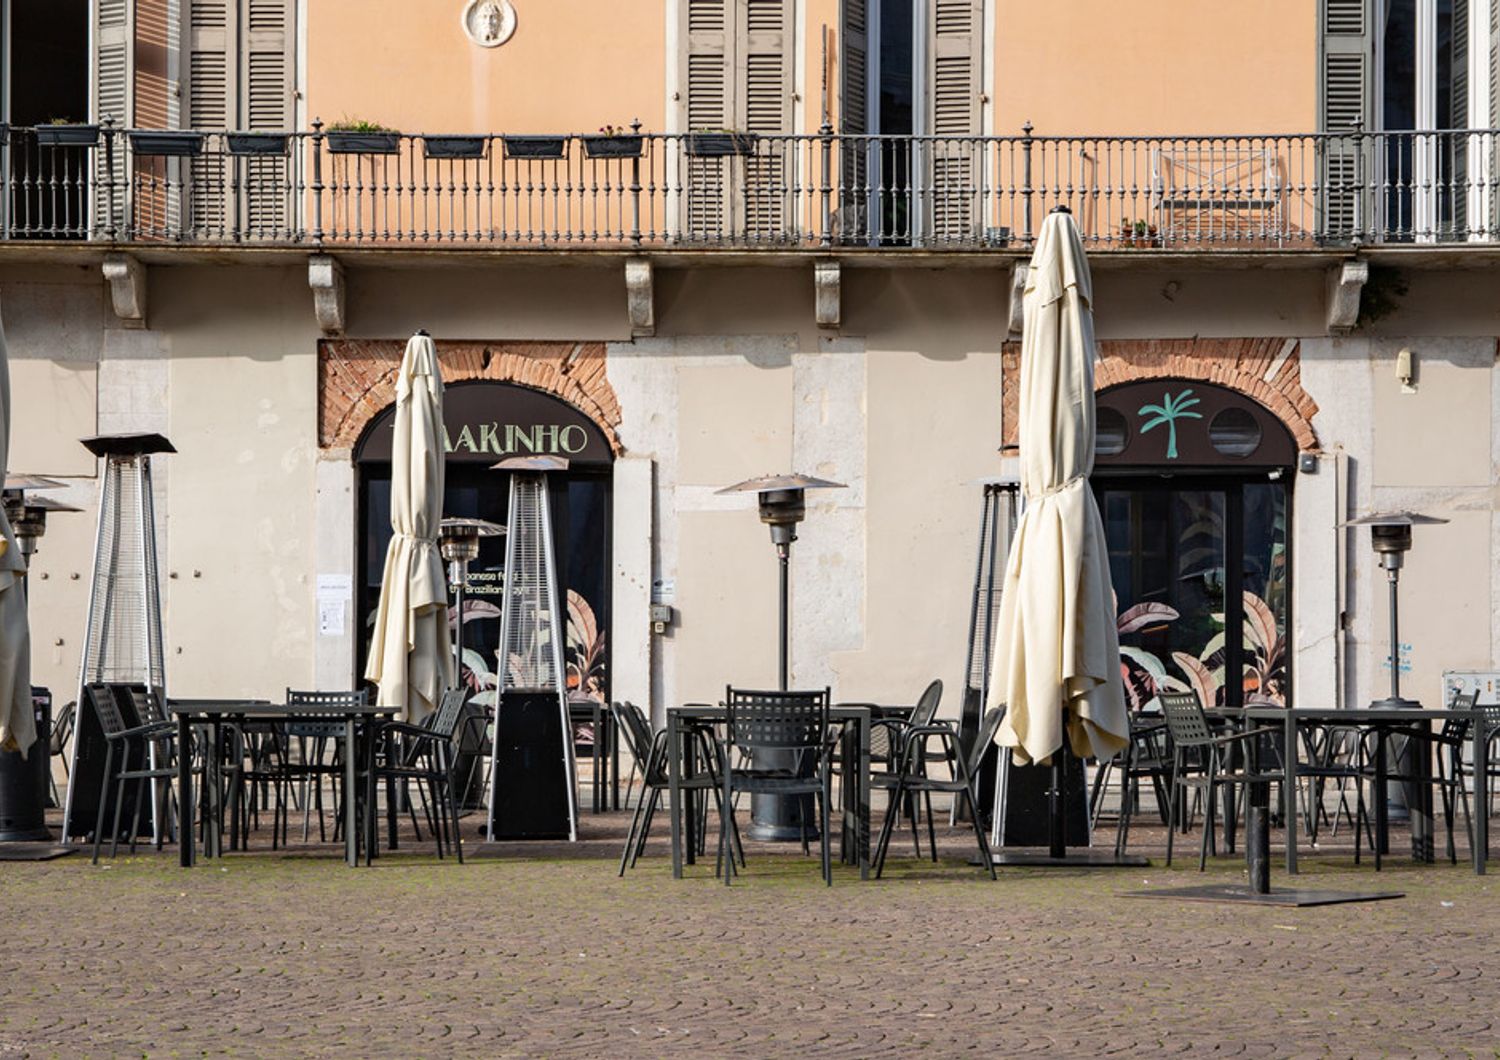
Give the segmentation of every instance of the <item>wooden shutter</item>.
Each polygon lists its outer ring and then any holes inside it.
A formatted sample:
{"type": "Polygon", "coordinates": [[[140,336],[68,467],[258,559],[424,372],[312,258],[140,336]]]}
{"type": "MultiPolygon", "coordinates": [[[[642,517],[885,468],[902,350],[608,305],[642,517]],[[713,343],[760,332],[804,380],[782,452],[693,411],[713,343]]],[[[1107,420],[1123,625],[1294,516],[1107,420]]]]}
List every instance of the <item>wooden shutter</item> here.
{"type": "Polygon", "coordinates": [[[839,130],[844,138],[840,143],[842,191],[839,206],[840,214],[838,228],[841,240],[848,242],[858,241],[866,234],[869,197],[869,159],[872,153],[870,143],[859,138],[875,133],[870,121],[869,6],[868,0],[843,0],[838,48],[840,77],[839,130]]]}
{"type": "MultiPolygon", "coordinates": [[[[1321,0],[1323,17],[1320,80],[1320,131],[1329,134],[1324,147],[1324,236],[1335,241],[1347,241],[1355,235],[1356,202],[1362,195],[1368,172],[1365,146],[1349,134],[1357,122],[1366,132],[1373,129],[1373,0],[1321,0]]],[[[1361,225],[1368,228],[1370,220],[1368,211],[1362,211],[1361,225]]]]}
{"type": "MultiPolygon", "coordinates": [[[[1469,136],[1453,135],[1440,139],[1440,153],[1447,171],[1443,175],[1448,211],[1441,221],[1449,237],[1464,238],[1467,228],[1469,186],[1469,136]]],[[[1451,72],[1452,84],[1450,128],[1465,129],[1470,128],[1469,103],[1471,89],[1469,77],[1470,7],[1468,0],[1452,0],[1451,72]]]]}
{"type": "MultiPolygon", "coordinates": [[[[733,124],[731,63],[734,40],[730,18],[736,6],[736,0],[683,0],[686,49],[686,132],[725,129],[733,124]]],[[[702,241],[722,236],[727,222],[724,173],[730,165],[726,159],[685,157],[686,237],[702,241]]]]}
{"type": "Polygon", "coordinates": [[[978,183],[982,150],[976,141],[960,139],[978,136],[980,129],[980,112],[982,57],[982,0],[930,0],[928,32],[928,133],[931,137],[931,186],[927,231],[932,242],[963,242],[973,239],[975,222],[981,216],[978,183]]]}
{"type": "MultiPolygon", "coordinates": [[[[294,0],[244,0],[242,33],[243,57],[239,72],[243,83],[241,126],[250,131],[278,132],[292,129],[295,121],[293,95],[295,82],[294,29],[294,0]]],[[[251,238],[273,238],[288,229],[290,194],[286,156],[260,156],[245,161],[244,223],[251,238]]]]}
{"type": "Polygon", "coordinates": [[[742,19],[737,22],[740,39],[736,49],[737,85],[742,102],[739,127],[760,137],[754,154],[745,158],[745,234],[754,241],[773,241],[784,237],[791,225],[792,188],[795,182],[796,152],[787,137],[792,128],[794,35],[791,17],[792,0],[742,0],[742,19]]]}
{"type": "MultiPolygon", "coordinates": [[[[235,0],[189,0],[188,21],[188,124],[194,130],[222,130],[232,127],[232,117],[236,110],[234,57],[237,45],[235,0]]],[[[231,211],[230,173],[217,159],[206,157],[194,163],[191,199],[192,228],[201,235],[218,236],[228,234],[231,211]]]]}
{"type": "MultiPolygon", "coordinates": [[[[93,120],[97,122],[111,121],[115,129],[129,128],[134,118],[131,104],[132,28],[133,20],[130,0],[96,0],[94,33],[95,47],[92,93],[94,109],[93,120]]],[[[125,152],[117,142],[113,155],[112,172],[108,160],[110,156],[102,145],[94,152],[96,182],[94,195],[95,215],[93,223],[96,230],[110,223],[118,229],[123,227],[127,201],[125,152]]]]}

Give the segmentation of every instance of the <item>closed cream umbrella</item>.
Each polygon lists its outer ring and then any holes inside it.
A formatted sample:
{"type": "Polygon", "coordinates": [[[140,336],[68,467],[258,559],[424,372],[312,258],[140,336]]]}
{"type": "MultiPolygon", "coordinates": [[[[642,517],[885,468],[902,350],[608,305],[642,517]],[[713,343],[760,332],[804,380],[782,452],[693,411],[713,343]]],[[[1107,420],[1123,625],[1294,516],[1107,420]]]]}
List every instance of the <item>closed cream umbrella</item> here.
{"type": "Polygon", "coordinates": [[[1079,234],[1070,213],[1055,210],[1044,222],[1027,275],[1020,375],[1019,442],[1023,507],[1006,568],[988,706],[1008,705],[996,740],[1020,762],[1046,762],[1063,746],[1064,728],[1075,756],[1109,758],[1127,745],[1128,717],[1120,676],[1118,644],[1103,525],[1089,483],[1095,443],[1094,340],[1090,273],[1079,234]]]}
{"type": "Polygon", "coordinates": [[[399,708],[401,718],[417,724],[435,710],[442,693],[453,681],[446,584],[438,540],[444,494],[443,387],[434,341],[421,331],[408,342],[397,380],[397,403],[392,450],[391,522],[394,533],[388,548],[366,677],[378,685],[378,704],[399,708]]]}
{"type": "MultiPolygon", "coordinates": [[[[27,565],[4,509],[0,504],[0,750],[27,752],[36,739],[30,680],[30,642],[23,579],[27,565]]],[[[8,468],[11,401],[8,359],[3,329],[0,324],[0,482],[4,481],[8,468]]]]}

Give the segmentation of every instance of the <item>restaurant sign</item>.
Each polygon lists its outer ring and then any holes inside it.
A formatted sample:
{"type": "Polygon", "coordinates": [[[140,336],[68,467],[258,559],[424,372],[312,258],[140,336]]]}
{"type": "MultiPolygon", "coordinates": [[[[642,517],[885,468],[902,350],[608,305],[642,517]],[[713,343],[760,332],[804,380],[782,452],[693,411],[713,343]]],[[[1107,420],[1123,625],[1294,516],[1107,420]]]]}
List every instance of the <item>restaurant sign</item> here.
{"type": "MultiPolygon", "coordinates": [[[[492,381],[463,381],[446,386],[444,398],[444,430],[447,459],[454,462],[492,464],[507,457],[541,455],[564,457],[574,464],[600,466],[613,462],[612,450],[602,430],[582,412],[551,394],[514,384],[492,381]]],[[[376,416],[369,424],[354,451],[358,463],[390,462],[395,420],[394,403],[376,416]]]]}

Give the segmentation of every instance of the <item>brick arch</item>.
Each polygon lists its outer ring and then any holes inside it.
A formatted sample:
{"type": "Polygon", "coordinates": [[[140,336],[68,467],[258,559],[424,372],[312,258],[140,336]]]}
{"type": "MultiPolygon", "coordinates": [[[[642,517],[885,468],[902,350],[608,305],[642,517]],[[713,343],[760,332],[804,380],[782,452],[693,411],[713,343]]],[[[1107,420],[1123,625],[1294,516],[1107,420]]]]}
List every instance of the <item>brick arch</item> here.
{"type": "MultiPolygon", "coordinates": [[[[1262,405],[1286,425],[1300,451],[1316,450],[1319,444],[1311,422],[1319,407],[1302,387],[1300,377],[1300,342],[1291,338],[1192,338],[1188,339],[1102,340],[1098,342],[1100,360],[1095,371],[1095,389],[1100,390],[1127,382],[1160,378],[1194,379],[1238,391],[1262,405]]],[[[1018,420],[1020,343],[1007,341],[1002,350],[1003,423],[1005,444],[1015,444],[1018,420]]]]}
{"type": "MultiPolygon", "coordinates": [[[[478,379],[514,383],[552,394],[578,409],[599,426],[617,457],[623,450],[617,433],[622,419],[619,403],[605,372],[606,346],[602,343],[533,342],[480,342],[435,340],[445,384],[478,379]]],[[[319,447],[327,449],[352,449],[371,420],[395,400],[395,381],[407,340],[358,340],[336,339],[319,342],[319,447]]]]}

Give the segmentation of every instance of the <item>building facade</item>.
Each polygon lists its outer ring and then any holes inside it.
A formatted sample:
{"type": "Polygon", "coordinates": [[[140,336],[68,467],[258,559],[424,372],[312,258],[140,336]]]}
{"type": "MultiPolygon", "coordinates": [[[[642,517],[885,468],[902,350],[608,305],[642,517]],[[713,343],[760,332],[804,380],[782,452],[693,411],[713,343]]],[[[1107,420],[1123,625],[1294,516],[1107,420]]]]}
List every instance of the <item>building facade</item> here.
{"type": "MultiPolygon", "coordinates": [[[[1095,485],[1106,517],[1131,696],[1178,684],[1217,698],[1355,704],[1379,695],[1388,669],[1383,586],[1366,538],[1340,524],[1372,509],[1413,508],[1451,521],[1419,531],[1403,585],[1407,693],[1435,703],[1443,671],[1500,668],[1500,579],[1495,566],[1500,234],[1496,0],[1270,0],[1246,33],[1244,15],[1171,0],[1043,6],[1006,0],[550,0],[4,0],[4,183],[0,294],[16,393],[13,469],[65,479],[67,500],[94,511],[97,466],[76,440],[97,433],[160,430],[179,451],[156,462],[171,693],[276,696],[284,686],[347,687],[357,679],[385,541],[392,376],[407,335],[432,332],[449,386],[450,513],[503,519],[508,480],[488,466],[512,452],[558,451],[573,461],[553,492],[570,607],[570,680],[577,693],[667,705],[775,680],[775,558],[750,503],[716,490],[754,475],[793,469],[848,484],[814,496],[793,555],[793,680],[849,699],[902,700],[941,676],[951,714],[966,683],[984,481],[1011,467],[1020,297],[1032,235],[1054,205],[1074,211],[1094,264],[1101,436],[1095,485]],[[654,629],[651,602],[673,608],[666,629],[654,629]]],[[[94,525],[88,514],[52,519],[32,579],[36,679],[69,699],[78,674],[94,525]]],[[[498,551],[477,562],[463,628],[473,681],[494,671],[498,551]]]]}

